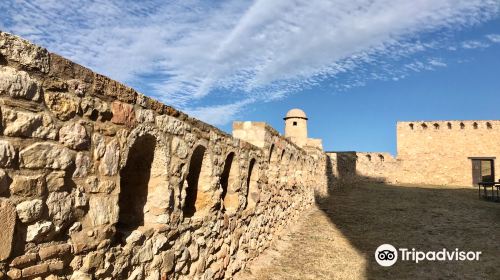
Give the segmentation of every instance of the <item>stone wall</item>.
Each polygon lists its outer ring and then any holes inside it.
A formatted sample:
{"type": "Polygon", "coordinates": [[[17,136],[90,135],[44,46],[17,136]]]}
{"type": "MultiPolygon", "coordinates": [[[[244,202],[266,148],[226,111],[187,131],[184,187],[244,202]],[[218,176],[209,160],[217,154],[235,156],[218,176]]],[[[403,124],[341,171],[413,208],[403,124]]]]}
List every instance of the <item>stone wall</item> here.
{"type": "Polygon", "coordinates": [[[361,181],[369,181],[389,183],[397,183],[398,162],[390,153],[364,152],[352,152],[326,152],[331,170],[332,180],[337,184],[350,184],[361,181]]]}
{"type": "Polygon", "coordinates": [[[0,226],[0,279],[29,279],[40,277],[55,279],[219,279],[230,277],[263,251],[280,232],[312,203],[316,194],[326,192],[326,156],[319,150],[303,150],[267,127],[258,146],[236,138],[118,83],[10,34],[0,32],[0,226]]]}
{"type": "Polygon", "coordinates": [[[362,180],[382,181],[388,183],[422,184],[429,185],[464,186],[472,186],[472,166],[471,157],[495,157],[494,166],[496,171],[500,171],[500,146],[498,145],[500,137],[500,121],[443,121],[397,122],[397,157],[393,158],[389,153],[337,152],[327,152],[333,174],[337,182],[350,183],[362,180]]]}
{"type": "Polygon", "coordinates": [[[439,185],[462,186],[472,186],[472,164],[469,157],[496,157],[494,169],[500,171],[500,121],[495,121],[445,121],[397,122],[397,146],[398,154],[397,158],[400,164],[398,177],[398,181],[409,183],[421,183],[439,185]]]}

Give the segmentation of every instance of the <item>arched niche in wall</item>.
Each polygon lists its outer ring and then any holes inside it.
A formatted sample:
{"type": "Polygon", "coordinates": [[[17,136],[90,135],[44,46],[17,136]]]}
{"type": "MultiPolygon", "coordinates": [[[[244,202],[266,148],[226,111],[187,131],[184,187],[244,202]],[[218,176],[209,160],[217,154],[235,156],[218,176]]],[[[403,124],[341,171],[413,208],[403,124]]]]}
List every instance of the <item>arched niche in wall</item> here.
{"type": "Polygon", "coordinates": [[[235,152],[230,152],[226,157],[224,165],[223,171],[220,178],[220,182],[222,189],[221,200],[222,198],[223,203],[222,205],[223,209],[229,212],[234,212],[238,209],[239,203],[239,195],[238,193],[240,180],[239,179],[239,167],[238,160],[235,156],[235,152]]]}
{"type": "Polygon", "coordinates": [[[278,176],[280,179],[281,181],[281,178],[286,176],[288,161],[289,157],[288,157],[285,149],[283,149],[281,154],[279,164],[277,164],[277,168],[279,168],[279,170],[277,172],[278,176]]]}
{"type": "Polygon", "coordinates": [[[268,174],[268,178],[274,180],[278,177],[279,167],[279,160],[281,156],[280,157],[279,152],[278,150],[274,144],[272,144],[270,149],[269,156],[269,160],[267,172],[268,174]]]}
{"type": "Polygon", "coordinates": [[[250,161],[248,169],[247,186],[247,201],[246,208],[254,208],[257,204],[259,200],[260,196],[259,185],[258,187],[259,173],[259,165],[253,157],[250,161]]]}
{"type": "Polygon", "coordinates": [[[118,231],[127,232],[144,225],[148,222],[145,218],[144,214],[148,197],[148,193],[155,183],[157,183],[154,177],[155,174],[160,174],[161,170],[151,170],[160,167],[153,165],[155,154],[155,149],[157,149],[157,142],[155,137],[149,134],[145,134],[136,138],[129,150],[125,166],[120,171],[119,215],[117,227],[118,231]]]}
{"type": "Polygon", "coordinates": [[[289,161],[287,168],[287,175],[288,179],[293,179],[295,175],[295,172],[297,168],[297,157],[292,154],[291,153],[289,161]]]}
{"type": "Polygon", "coordinates": [[[285,149],[283,149],[280,156],[280,161],[281,163],[284,159],[285,161],[285,153],[286,153],[285,149]]]}
{"type": "Polygon", "coordinates": [[[275,148],[274,144],[272,144],[269,150],[268,162],[271,163],[273,160],[273,158],[275,154],[275,148]]]}
{"type": "Polygon", "coordinates": [[[187,184],[186,193],[183,209],[184,217],[192,217],[201,210],[206,209],[208,205],[212,204],[211,197],[211,182],[212,166],[209,154],[207,153],[206,148],[202,145],[198,145],[193,152],[190,159],[188,173],[186,179],[187,184]]]}

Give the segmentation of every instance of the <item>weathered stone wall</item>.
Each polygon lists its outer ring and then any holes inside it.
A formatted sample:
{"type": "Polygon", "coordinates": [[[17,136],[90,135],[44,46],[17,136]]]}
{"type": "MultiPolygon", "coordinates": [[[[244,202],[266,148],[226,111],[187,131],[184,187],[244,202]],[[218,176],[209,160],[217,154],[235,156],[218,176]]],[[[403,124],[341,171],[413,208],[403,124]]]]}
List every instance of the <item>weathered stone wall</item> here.
{"type": "Polygon", "coordinates": [[[472,164],[469,157],[498,157],[495,161],[495,170],[500,170],[500,147],[499,143],[500,135],[500,121],[495,121],[453,121],[413,122],[398,122],[397,129],[398,160],[400,165],[397,179],[402,182],[411,183],[421,183],[439,185],[462,186],[472,186],[472,164]]]}
{"type": "Polygon", "coordinates": [[[362,152],[326,152],[329,159],[333,177],[333,181],[337,184],[350,184],[361,181],[370,181],[390,183],[397,183],[398,162],[390,153],[362,152]]]}
{"type": "Polygon", "coordinates": [[[397,149],[398,153],[396,159],[387,153],[335,152],[327,152],[336,182],[347,183],[363,180],[382,181],[388,183],[399,183],[456,186],[472,186],[472,163],[470,157],[496,157],[494,166],[496,171],[500,170],[500,148],[498,144],[500,137],[500,121],[453,121],[413,122],[397,122],[397,149]]]}
{"type": "Polygon", "coordinates": [[[271,162],[276,162],[276,165],[271,165],[268,171],[280,182],[274,182],[279,185],[294,185],[298,184],[312,187],[316,196],[322,196],[327,195],[328,187],[328,180],[325,174],[327,169],[327,157],[324,153],[321,146],[315,144],[311,146],[305,145],[300,148],[297,143],[288,141],[292,139],[282,140],[269,140],[272,139],[281,139],[278,132],[264,122],[254,122],[248,121],[244,122],[233,122],[233,137],[241,139],[256,146],[270,151],[269,154],[275,156],[268,159],[271,162]],[[301,150],[303,155],[296,153],[288,153],[284,148],[283,143],[287,143],[287,145],[293,145],[297,150],[301,150]],[[323,179],[317,183],[313,181],[317,178],[323,179]]]}
{"type": "Polygon", "coordinates": [[[212,279],[229,278],[265,249],[273,238],[313,202],[315,194],[326,192],[325,164],[326,158],[322,151],[301,149],[271,129],[266,129],[259,146],[232,137],[217,129],[96,73],[12,35],[0,32],[0,226],[0,279],[29,279],[39,277],[58,279],[212,279]]]}

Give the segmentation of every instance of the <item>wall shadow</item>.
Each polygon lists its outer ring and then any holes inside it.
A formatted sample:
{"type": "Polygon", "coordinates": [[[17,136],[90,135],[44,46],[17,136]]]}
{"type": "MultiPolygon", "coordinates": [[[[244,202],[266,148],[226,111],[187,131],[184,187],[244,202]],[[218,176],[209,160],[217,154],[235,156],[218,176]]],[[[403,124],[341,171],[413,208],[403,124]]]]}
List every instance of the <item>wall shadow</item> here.
{"type": "Polygon", "coordinates": [[[500,279],[500,204],[478,199],[477,189],[471,188],[422,187],[416,186],[396,186],[372,182],[351,182],[351,184],[336,184],[334,188],[330,188],[327,197],[317,197],[317,205],[350,242],[355,249],[363,255],[366,261],[365,275],[367,279],[500,279]],[[481,261],[429,262],[416,263],[407,261],[398,261],[393,267],[381,267],[375,262],[374,254],[377,247],[387,242],[398,248],[413,248],[424,251],[453,250],[457,248],[467,251],[482,251],[481,261]]]}

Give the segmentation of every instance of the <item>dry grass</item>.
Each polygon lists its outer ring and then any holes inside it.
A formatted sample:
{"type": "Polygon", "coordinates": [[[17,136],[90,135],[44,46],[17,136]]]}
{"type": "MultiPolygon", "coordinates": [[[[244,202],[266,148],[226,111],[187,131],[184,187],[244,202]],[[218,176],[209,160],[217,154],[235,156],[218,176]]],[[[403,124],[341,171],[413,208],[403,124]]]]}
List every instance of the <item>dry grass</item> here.
{"type": "Polygon", "coordinates": [[[500,279],[500,204],[479,200],[476,191],[471,188],[420,187],[414,186],[391,186],[380,184],[362,184],[335,190],[326,198],[320,200],[317,206],[308,211],[287,235],[237,277],[237,279],[408,279],[500,279]],[[389,243],[397,247],[415,248],[422,251],[458,248],[462,250],[482,251],[481,259],[476,262],[422,262],[418,264],[398,261],[394,266],[386,268],[379,266],[373,258],[376,247],[384,243],[389,243]]]}

